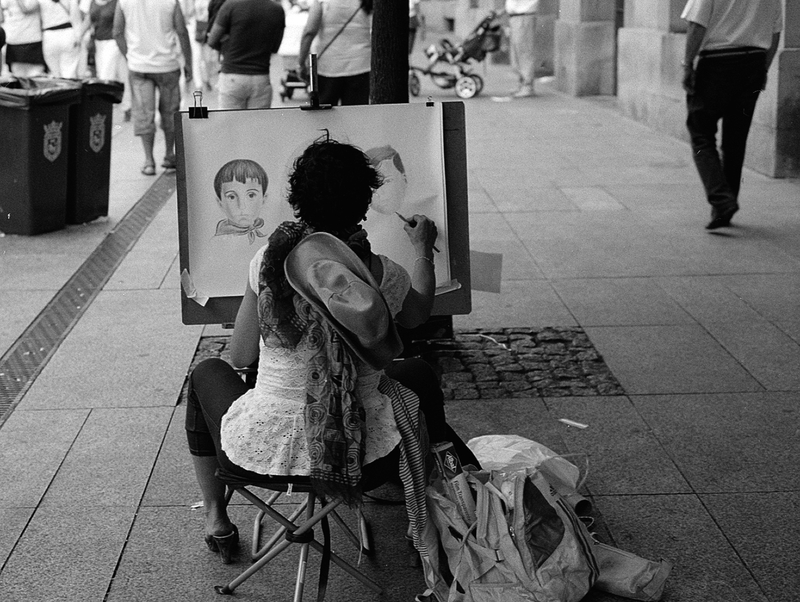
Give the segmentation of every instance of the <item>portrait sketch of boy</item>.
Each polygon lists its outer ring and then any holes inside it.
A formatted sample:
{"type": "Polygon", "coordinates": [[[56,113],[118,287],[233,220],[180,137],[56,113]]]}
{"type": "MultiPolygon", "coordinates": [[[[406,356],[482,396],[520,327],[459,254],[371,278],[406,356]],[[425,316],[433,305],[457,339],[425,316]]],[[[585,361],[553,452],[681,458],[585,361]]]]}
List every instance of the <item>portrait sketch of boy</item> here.
{"type": "Polygon", "coordinates": [[[266,224],[261,214],[267,199],[267,191],[269,180],[266,172],[260,164],[248,159],[236,159],[228,162],[220,168],[214,179],[214,188],[219,206],[225,217],[217,223],[214,236],[247,236],[251,245],[258,238],[269,236],[260,229],[266,224]]]}

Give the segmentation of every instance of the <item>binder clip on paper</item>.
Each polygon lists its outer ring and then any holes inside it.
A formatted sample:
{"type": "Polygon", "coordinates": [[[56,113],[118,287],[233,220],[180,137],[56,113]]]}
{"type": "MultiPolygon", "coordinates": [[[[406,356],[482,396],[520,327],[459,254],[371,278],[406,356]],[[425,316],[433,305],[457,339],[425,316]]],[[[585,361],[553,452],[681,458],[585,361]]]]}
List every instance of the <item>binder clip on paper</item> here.
{"type": "Polygon", "coordinates": [[[202,105],[202,97],[203,95],[201,90],[196,90],[193,92],[194,102],[194,106],[189,108],[189,119],[195,119],[208,118],[208,107],[202,105]]]}
{"type": "Polygon", "coordinates": [[[320,105],[319,100],[317,73],[317,54],[312,53],[309,57],[309,84],[308,91],[309,103],[299,107],[303,110],[319,110],[330,109],[333,107],[329,104],[320,105]]]}

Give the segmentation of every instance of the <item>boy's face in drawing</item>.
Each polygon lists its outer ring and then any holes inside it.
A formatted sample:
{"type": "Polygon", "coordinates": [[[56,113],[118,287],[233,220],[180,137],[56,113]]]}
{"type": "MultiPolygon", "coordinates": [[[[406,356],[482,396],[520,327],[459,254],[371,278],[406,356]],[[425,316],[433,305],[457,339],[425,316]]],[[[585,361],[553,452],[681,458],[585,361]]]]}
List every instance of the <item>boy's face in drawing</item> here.
{"type": "Polygon", "coordinates": [[[388,158],[380,162],[376,167],[378,171],[383,177],[384,181],[383,185],[374,192],[372,201],[371,208],[383,214],[390,214],[400,208],[404,202],[407,185],[407,180],[405,174],[398,170],[392,158],[388,158]]]}
{"type": "Polygon", "coordinates": [[[267,195],[262,192],[262,185],[258,180],[248,178],[244,183],[237,181],[223,182],[221,186],[220,205],[228,220],[235,225],[242,227],[251,226],[259,216],[267,195]]]}

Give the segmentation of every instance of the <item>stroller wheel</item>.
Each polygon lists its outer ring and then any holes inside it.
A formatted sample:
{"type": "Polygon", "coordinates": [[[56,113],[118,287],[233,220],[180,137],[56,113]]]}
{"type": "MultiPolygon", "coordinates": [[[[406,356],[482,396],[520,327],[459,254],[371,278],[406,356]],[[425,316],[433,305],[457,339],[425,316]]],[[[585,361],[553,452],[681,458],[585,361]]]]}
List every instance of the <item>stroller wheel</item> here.
{"type": "Polygon", "coordinates": [[[294,90],[293,88],[285,88],[287,89],[283,92],[282,96],[285,96],[285,98],[290,99],[292,98],[294,90]]]}
{"type": "Polygon", "coordinates": [[[476,95],[478,91],[478,84],[473,77],[465,75],[458,78],[455,84],[455,92],[458,97],[462,99],[469,99],[476,95]]]}
{"type": "Polygon", "coordinates": [[[420,93],[421,89],[421,83],[419,78],[415,72],[409,70],[409,81],[408,79],[409,93],[414,97],[418,97],[420,93]]]}
{"type": "Polygon", "coordinates": [[[484,85],[484,81],[482,77],[476,74],[470,74],[470,76],[475,82],[477,86],[477,91],[476,89],[475,95],[476,95],[480,94],[483,89],[484,85]]]}

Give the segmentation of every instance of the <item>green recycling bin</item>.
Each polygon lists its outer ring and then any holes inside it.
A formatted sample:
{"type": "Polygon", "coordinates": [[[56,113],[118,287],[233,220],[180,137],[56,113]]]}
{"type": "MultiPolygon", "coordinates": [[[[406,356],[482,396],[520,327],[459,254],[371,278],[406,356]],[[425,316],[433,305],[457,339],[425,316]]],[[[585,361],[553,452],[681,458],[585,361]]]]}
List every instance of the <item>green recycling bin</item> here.
{"type": "Polygon", "coordinates": [[[44,88],[31,78],[0,80],[0,233],[32,235],[58,230],[65,226],[69,148],[70,107],[80,101],[80,86],[64,83],[44,88]]]}
{"type": "Polygon", "coordinates": [[[82,224],[108,214],[109,200],[113,104],[121,102],[124,90],[124,84],[114,81],[95,79],[81,80],[57,78],[35,78],[40,86],[57,86],[62,84],[77,85],[81,89],[80,102],[70,106],[70,113],[66,219],[66,224],[82,224]]]}

